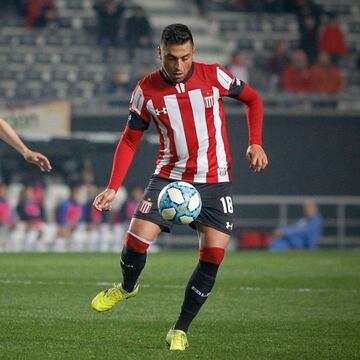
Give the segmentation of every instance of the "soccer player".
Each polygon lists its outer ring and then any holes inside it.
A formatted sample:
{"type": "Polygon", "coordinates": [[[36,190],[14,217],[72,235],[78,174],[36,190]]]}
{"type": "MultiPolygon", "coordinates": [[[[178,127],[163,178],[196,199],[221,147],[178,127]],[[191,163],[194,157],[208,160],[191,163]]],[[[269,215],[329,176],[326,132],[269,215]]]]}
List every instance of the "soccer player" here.
{"type": "Polygon", "coordinates": [[[157,210],[157,198],[162,188],[172,181],[181,180],[191,183],[197,188],[202,198],[202,211],[193,225],[198,232],[200,241],[199,261],[187,285],[180,315],[165,338],[170,350],[184,350],[188,347],[187,332],[190,324],[210,294],[232,230],[233,212],[231,174],[231,158],[226,128],[226,121],[222,97],[227,96],[245,103],[249,133],[249,146],[247,150],[247,157],[253,170],[258,172],[264,169],[268,163],[267,157],[262,147],[262,127],[263,115],[262,100],[255,90],[217,64],[206,64],[194,62],[194,45],[192,35],[188,27],[182,24],[171,24],[163,30],[158,53],[162,67],[139,81],[132,94],[128,121],[115,153],[111,177],[107,189],[96,196],[93,206],[101,211],[110,210],[117,190],[122,183],[144,132],[149,126],[150,121],[154,122],[159,134],[160,150],[155,171],[134,214],[126,236],[120,260],[123,278],[121,283],[98,294],[92,301],[92,307],[99,312],[111,309],[117,302],[136,296],[139,290],[138,278],[145,265],[147,249],[161,231],[170,232],[169,223],[162,219],[157,210]]]}
{"type": "Polygon", "coordinates": [[[4,119],[0,118],[0,138],[11,146],[21,154],[27,162],[37,165],[41,170],[41,171],[50,172],[52,169],[51,165],[47,157],[42,154],[38,152],[35,152],[31,150],[24,144],[15,131],[4,119]]]}

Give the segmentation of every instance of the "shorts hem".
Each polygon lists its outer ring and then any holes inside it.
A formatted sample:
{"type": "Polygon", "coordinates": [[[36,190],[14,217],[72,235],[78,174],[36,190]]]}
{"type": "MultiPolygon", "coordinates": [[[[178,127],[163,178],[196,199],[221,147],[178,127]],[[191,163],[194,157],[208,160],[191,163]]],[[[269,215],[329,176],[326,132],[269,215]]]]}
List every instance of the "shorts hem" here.
{"type": "MultiPolygon", "coordinates": [[[[204,222],[203,222],[196,220],[192,223],[196,226],[197,223],[214,229],[221,232],[226,234],[227,235],[231,236],[232,235],[232,231],[226,231],[223,229],[218,228],[220,227],[216,227],[216,225],[211,224],[211,225],[204,222]]],[[[196,230],[198,229],[193,229],[196,230]]]]}
{"type": "Polygon", "coordinates": [[[133,214],[133,218],[135,218],[143,220],[148,221],[155,224],[159,226],[161,230],[161,232],[171,233],[171,230],[170,226],[165,225],[160,223],[153,219],[149,218],[145,216],[137,215],[138,214],[134,215],[133,214]]]}

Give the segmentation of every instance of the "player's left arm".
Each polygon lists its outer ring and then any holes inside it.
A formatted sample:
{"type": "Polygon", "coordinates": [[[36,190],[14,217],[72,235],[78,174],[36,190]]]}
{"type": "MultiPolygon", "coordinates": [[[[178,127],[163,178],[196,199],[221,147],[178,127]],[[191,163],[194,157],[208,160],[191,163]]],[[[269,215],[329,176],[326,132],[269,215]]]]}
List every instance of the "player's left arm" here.
{"type": "Polygon", "coordinates": [[[50,163],[47,157],[42,154],[38,152],[35,152],[29,149],[18,136],[15,131],[5,120],[0,118],[0,138],[11,146],[21,154],[22,154],[25,160],[36,165],[43,171],[50,172],[52,168],[50,163]]]}
{"type": "MultiPolygon", "coordinates": [[[[268,159],[262,145],[263,119],[263,105],[261,97],[256,90],[247,84],[241,82],[238,91],[240,91],[234,98],[244,103],[247,120],[249,139],[249,145],[247,149],[246,156],[249,162],[250,166],[255,172],[259,172],[265,169],[268,164],[268,159]]],[[[230,89],[230,92],[234,92],[236,95],[236,89],[230,89]]]]}
{"type": "Polygon", "coordinates": [[[249,85],[238,79],[234,78],[232,83],[229,88],[228,96],[240,101],[244,103],[247,120],[249,139],[249,145],[246,152],[246,156],[249,163],[250,168],[257,172],[264,170],[268,164],[267,156],[262,145],[263,117],[263,105],[261,97],[256,90],[249,85]]]}

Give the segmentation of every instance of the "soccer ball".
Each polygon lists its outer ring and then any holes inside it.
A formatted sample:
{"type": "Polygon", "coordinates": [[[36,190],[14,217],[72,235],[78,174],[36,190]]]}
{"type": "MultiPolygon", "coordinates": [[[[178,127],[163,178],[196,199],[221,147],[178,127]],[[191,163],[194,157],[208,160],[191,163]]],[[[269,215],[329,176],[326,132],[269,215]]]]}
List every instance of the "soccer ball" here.
{"type": "Polygon", "coordinates": [[[158,207],[160,215],[166,220],[176,225],[188,224],[194,221],[200,213],[202,205],[200,195],[194,186],[186,182],[181,181],[177,181],[169,184],[163,188],[158,197],[158,207]]]}

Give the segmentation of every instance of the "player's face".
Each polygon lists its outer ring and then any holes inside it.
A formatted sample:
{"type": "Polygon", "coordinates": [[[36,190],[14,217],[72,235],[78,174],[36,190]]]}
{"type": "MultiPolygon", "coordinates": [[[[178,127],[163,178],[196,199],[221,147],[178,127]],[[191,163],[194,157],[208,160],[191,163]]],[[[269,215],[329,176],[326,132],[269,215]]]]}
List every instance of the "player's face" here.
{"type": "Polygon", "coordinates": [[[159,56],[161,63],[163,69],[171,80],[177,83],[182,82],[187,75],[192,65],[194,54],[194,48],[191,42],[189,41],[183,44],[163,44],[158,48],[159,56]]]}

